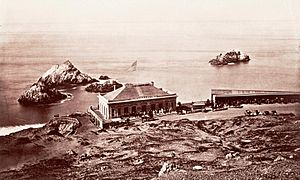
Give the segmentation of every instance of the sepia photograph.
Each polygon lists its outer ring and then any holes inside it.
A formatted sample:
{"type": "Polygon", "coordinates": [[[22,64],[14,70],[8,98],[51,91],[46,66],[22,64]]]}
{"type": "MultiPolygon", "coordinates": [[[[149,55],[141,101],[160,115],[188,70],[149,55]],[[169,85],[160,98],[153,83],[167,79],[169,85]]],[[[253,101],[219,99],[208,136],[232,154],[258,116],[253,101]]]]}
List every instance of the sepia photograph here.
{"type": "Polygon", "coordinates": [[[285,179],[291,180],[300,178],[300,9],[300,0],[25,0],[0,0],[0,179],[6,180],[59,179],[95,179],[206,180],[251,180],[285,179]]]}

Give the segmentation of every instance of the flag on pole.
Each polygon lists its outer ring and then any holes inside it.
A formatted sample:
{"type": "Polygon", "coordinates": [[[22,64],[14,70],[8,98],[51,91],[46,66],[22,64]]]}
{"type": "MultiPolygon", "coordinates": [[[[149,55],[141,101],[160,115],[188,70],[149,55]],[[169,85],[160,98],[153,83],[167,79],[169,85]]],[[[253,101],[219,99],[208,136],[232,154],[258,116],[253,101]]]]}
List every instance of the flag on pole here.
{"type": "Polygon", "coordinates": [[[131,66],[127,69],[127,71],[132,72],[132,71],[136,71],[137,65],[137,60],[133,62],[131,66]]]}

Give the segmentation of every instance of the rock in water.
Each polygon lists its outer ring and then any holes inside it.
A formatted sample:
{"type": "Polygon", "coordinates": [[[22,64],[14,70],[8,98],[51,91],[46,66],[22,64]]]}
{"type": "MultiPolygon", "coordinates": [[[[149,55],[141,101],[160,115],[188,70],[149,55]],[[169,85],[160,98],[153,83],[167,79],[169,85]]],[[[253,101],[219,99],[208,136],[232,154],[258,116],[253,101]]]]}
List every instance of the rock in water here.
{"type": "Polygon", "coordinates": [[[67,95],[61,93],[57,90],[53,88],[49,88],[40,83],[36,83],[32,85],[29,90],[25,91],[20,97],[18,100],[19,103],[24,105],[39,104],[47,104],[56,102],[61,100],[67,98],[67,95]]]}
{"type": "Polygon", "coordinates": [[[86,74],[82,73],[68,60],[62,64],[53,66],[45,73],[42,76],[38,81],[44,84],[48,87],[68,86],[71,85],[84,85],[90,83],[95,82],[98,80],[92,78],[86,74]]]}
{"type": "Polygon", "coordinates": [[[107,81],[103,83],[97,82],[91,84],[87,87],[84,89],[88,92],[103,93],[107,93],[115,90],[116,89],[117,89],[123,86],[123,85],[114,80],[111,81],[107,80],[107,81]]]}
{"type": "Polygon", "coordinates": [[[209,61],[210,64],[213,65],[227,65],[229,63],[235,63],[246,62],[250,61],[250,57],[249,56],[245,54],[240,51],[234,50],[233,50],[226,52],[224,55],[222,54],[215,56],[217,57],[209,61]]]}
{"type": "Polygon", "coordinates": [[[18,100],[21,104],[25,105],[40,104],[47,104],[56,102],[63,99],[67,98],[67,95],[60,93],[56,88],[75,85],[84,85],[88,83],[96,82],[97,80],[92,78],[86,74],[80,72],[69,60],[60,65],[55,65],[45,73],[42,76],[38,81],[31,86],[29,90],[25,91],[18,100]]]}
{"type": "Polygon", "coordinates": [[[101,80],[106,80],[110,79],[110,77],[105,75],[102,75],[98,78],[101,80]]]}

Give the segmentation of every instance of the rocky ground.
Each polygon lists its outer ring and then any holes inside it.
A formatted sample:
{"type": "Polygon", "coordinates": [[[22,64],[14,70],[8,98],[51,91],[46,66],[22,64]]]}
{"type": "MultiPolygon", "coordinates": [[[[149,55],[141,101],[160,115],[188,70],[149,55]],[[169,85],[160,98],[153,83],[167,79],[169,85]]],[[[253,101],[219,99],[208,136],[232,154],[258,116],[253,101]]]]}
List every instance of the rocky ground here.
{"type": "Polygon", "coordinates": [[[97,179],[185,179],[297,179],[300,175],[299,171],[300,163],[300,118],[290,114],[283,114],[276,116],[258,116],[252,117],[242,116],[226,119],[198,121],[193,121],[176,116],[160,118],[156,120],[143,123],[138,119],[127,122],[106,124],[107,130],[100,130],[91,124],[87,114],[76,114],[71,116],[79,120],[82,124],[77,130],[76,134],[65,136],[49,133],[49,130],[33,129],[22,131],[9,136],[0,137],[1,146],[0,151],[1,166],[0,179],[97,179]]]}

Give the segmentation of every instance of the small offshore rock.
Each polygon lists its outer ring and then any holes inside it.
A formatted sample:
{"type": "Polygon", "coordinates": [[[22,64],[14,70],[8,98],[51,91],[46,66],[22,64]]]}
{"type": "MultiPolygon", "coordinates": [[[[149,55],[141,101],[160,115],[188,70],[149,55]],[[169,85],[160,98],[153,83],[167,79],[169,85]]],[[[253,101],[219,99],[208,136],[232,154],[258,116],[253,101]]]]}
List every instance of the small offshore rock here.
{"type": "Polygon", "coordinates": [[[91,84],[84,89],[88,92],[101,93],[103,93],[104,94],[115,90],[123,86],[122,84],[114,80],[110,81],[109,80],[103,83],[97,82],[91,84]]]}
{"type": "Polygon", "coordinates": [[[240,51],[236,50],[232,50],[228,51],[224,54],[222,54],[222,53],[216,56],[217,57],[209,61],[210,64],[213,65],[218,66],[227,65],[229,63],[235,63],[246,62],[250,61],[250,57],[249,56],[245,54],[240,51]]]}
{"type": "Polygon", "coordinates": [[[102,75],[98,78],[101,80],[106,80],[110,79],[110,77],[105,75],[102,75]]]}

